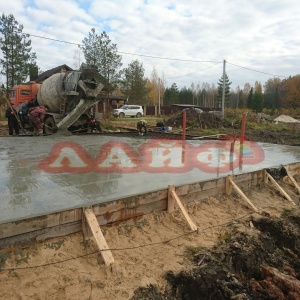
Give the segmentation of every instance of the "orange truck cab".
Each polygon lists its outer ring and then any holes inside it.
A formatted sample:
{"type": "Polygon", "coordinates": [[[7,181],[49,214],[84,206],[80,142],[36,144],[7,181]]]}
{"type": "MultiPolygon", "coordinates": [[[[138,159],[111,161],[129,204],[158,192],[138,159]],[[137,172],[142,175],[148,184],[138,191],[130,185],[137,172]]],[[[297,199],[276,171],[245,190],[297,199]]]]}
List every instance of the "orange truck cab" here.
{"type": "Polygon", "coordinates": [[[21,105],[20,104],[27,100],[29,102],[32,100],[36,99],[36,96],[40,88],[41,84],[35,83],[36,82],[32,81],[31,80],[29,84],[17,85],[12,88],[10,92],[10,102],[14,103],[16,108],[17,108],[21,105]]]}

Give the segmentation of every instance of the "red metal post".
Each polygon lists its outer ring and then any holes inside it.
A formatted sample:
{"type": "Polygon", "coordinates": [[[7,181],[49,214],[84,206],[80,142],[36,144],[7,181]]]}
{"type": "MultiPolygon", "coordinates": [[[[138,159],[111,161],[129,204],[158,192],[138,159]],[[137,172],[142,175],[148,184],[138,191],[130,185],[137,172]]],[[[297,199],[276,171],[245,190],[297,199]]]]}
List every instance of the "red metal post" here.
{"type": "Polygon", "coordinates": [[[241,131],[240,140],[240,144],[243,144],[244,142],[245,133],[246,121],[246,115],[247,117],[246,113],[243,113],[242,118],[241,131]]]}
{"type": "Polygon", "coordinates": [[[183,129],[182,140],[186,140],[186,111],[183,111],[183,122],[182,127],[183,129]]]}

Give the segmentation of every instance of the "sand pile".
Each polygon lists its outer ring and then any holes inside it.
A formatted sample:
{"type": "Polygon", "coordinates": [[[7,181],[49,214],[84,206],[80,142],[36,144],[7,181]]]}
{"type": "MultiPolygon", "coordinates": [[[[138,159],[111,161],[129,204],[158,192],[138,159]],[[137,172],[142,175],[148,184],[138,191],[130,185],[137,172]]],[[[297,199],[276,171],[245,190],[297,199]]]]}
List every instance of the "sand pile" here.
{"type": "Polygon", "coordinates": [[[300,121],[293,118],[294,117],[289,116],[282,114],[284,115],[281,115],[275,119],[274,118],[274,122],[292,123],[300,123],[300,121]]]}

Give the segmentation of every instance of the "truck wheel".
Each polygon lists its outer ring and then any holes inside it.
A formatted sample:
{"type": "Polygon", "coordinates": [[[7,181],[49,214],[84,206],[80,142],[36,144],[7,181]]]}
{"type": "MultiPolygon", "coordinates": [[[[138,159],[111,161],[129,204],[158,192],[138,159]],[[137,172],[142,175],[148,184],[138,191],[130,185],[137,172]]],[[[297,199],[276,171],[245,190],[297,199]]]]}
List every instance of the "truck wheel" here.
{"type": "Polygon", "coordinates": [[[141,116],[141,113],[137,113],[136,117],[139,118],[141,118],[142,114],[141,116]]]}
{"type": "Polygon", "coordinates": [[[49,116],[45,119],[44,124],[44,133],[47,134],[53,134],[55,131],[55,126],[56,128],[54,118],[51,116],[49,116]]]}
{"type": "Polygon", "coordinates": [[[122,111],[119,115],[120,118],[124,118],[125,116],[125,115],[122,111]]]}

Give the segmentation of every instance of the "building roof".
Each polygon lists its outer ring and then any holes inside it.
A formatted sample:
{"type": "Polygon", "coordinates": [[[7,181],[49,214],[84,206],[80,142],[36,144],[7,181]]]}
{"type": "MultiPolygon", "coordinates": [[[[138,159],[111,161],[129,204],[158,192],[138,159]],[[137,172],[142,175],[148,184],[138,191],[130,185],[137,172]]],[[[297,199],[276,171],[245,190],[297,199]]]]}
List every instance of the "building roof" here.
{"type": "Polygon", "coordinates": [[[187,104],[173,104],[171,105],[176,107],[183,108],[193,108],[191,107],[195,108],[199,108],[201,107],[197,105],[187,104]]]}
{"type": "Polygon", "coordinates": [[[41,83],[42,82],[53,75],[53,74],[60,73],[62,68],[65,68],[67,72],[68,71],[70,71],[74,70],[65,64],[58,66],[49,70],[44,72],[37,77],[34,81],[37,83],[41,83]]]}

